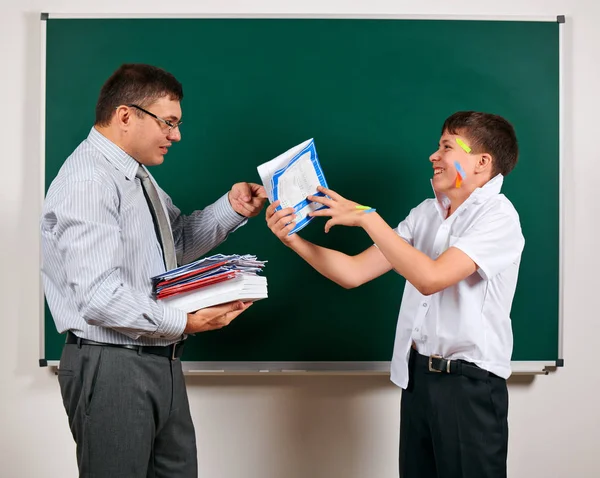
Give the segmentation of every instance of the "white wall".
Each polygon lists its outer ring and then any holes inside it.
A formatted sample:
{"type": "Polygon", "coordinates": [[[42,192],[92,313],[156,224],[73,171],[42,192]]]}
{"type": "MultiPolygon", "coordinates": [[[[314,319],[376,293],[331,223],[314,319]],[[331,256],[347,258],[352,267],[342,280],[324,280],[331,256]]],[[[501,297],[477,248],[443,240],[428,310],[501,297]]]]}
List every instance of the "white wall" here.
{"type": "MultiPolygon", "coordinates": [[[[39,12],[268,13],[342,13],[567,15],[567,149],[565,187],[566,232],[564,281],[565,287],[564,369],[550,375],[511,382],[509,477],[600,477],[599,332],[600,315],[596,306],[600,262],[595,234],[600,234],[595,175],[600,173],[600,147],[598,129],[600,70],[600,3],[596,0],[497,0],[497,5],[479,0],[412,2],[401,0],[338,1],[332,0],[256,1],[107,0],[84,3],[80,0],[2,0],[0,11],[0,56],[1,60],[0,147],[3,173],[0,179],[0,292],[2,341],[0,383],[0,477],[76,477],[74,449],[55,377],[37,366],[39,341],[38,268],[38,217],[40,209],[39,118],[39,12]]],[[[189,380],[190,400],[198,434],[201,477],[216,478],[389,478],[396,477],[400,394],[383,376],[297,377],[241,377],[194,377],[189,380]]]]}

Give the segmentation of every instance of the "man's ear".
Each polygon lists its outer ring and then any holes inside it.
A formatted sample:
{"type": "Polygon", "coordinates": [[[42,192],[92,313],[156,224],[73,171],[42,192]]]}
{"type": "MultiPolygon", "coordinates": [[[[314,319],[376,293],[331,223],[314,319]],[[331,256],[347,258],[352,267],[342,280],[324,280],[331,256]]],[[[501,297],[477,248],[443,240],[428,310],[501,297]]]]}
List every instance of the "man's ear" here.
{"type": "Polygon", "coordinates": [[[127,107],[123,105],[117,107],[115,113],[115,121],[121,129],[127,129],[130,123],[131,117],[131,110],[127,107]]]}
{"type": "Polygon", "coordinates": [[[475,169],[475,174],[479,174],[487,172],[491,173],[493,165],[492,164],[493,160],[491,155],[487,153],[483,153],[478,160],[475,169]]]}

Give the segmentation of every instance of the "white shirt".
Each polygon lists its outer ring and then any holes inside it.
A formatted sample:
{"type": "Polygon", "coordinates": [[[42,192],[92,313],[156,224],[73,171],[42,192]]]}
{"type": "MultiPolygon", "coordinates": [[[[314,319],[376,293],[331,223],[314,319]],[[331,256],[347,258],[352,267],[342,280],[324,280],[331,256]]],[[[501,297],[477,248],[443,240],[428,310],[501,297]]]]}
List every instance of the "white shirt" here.
{"type": "Polygon", "coordinates": [[[408,383],[408,359],[412,340],[416,343],[418,352],[424,355],[438,354],[447,359],[463,359],[504,378],[509,378],[513,340],[510,317],[510,312],[517,282],[519,266],[524,243],[518,214],[510,201],[500,192],[504,177],[499,174],[481,188],[476,189],[462,205],[448,218],[447,213],[450,202],[446,195],[437,195],[436,199],[428,199],[412,210],[404,221],[399,224],[396,231],[403,239],[433,259],[438,258],[448,247],[456,247],[469,256],[478,266],[478,271],[456,284],[429,296],[423,296],[410,282],[406,283],[399,314],[391,370],[391,381],[405,389],[408,383]]]}

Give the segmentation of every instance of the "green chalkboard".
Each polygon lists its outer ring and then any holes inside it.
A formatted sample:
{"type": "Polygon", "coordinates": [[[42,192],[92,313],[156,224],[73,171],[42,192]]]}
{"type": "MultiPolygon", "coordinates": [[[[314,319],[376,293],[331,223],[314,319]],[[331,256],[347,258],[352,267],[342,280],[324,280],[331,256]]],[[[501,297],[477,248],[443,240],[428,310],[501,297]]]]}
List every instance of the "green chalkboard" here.
{"type": "MultiPolygon", "coordinates": [[[[455,111],[470,109],[497,113],[509,119],[516,128],[521,150],[520,163],[506,179],[503,190],[519,211],[526,243],[512,314],[514,335],[514,361],[559,362],[559,26],[557,22],[352,19],[51,19],[46,20],[45,184],[47,188],[68,155],[86,137],[94,121],[94,108],[101,85],[115,69],[125,62],[151,63],[171,71],[184,85],[182,142],[172,148],[164,164],[151,172],[184,213],[211,203],[238,181],[260,182],[255,167],[308,138],[314,139],[329,186],[352,199],[375,207],[390,225],[396,226],[412,208],[431,195],[429,154],[436,149],[443,120],[455,111]]],[[[190,362],[233,363],[262,362],[363,364],[390,361],[404,279],[393,272],[355,290],[344,290],[320,276],[270,234],[261,215],[233,234],[217,251],[228,253],[251,253],[269,261],[265,271],[269,284],[269,299],[259,302],[226,329],[190,338],[183,358],[190,362]]],[[[321,221],[309,225],[301,234],[311,241],[354,254],[371,245],[362,230],[338,227],[325,236],[321,221]]],[[[46,308],[43,359],[58,360],[63,343],[46,308]]]]}

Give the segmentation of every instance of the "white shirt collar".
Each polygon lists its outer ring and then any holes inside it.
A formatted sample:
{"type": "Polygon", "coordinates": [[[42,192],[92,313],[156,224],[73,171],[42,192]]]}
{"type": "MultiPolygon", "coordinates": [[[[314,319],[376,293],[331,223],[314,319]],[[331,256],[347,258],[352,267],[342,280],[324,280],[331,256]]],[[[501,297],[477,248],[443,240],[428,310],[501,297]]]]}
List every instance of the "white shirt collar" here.
{"type": "MultiPolygon", "coordinates": [[[[481,187],[474,190],[464,203],[461,206],[472,203],[475,204],[479,204],[484,202],[488,199],[500,193],[504,176],[500,173],[491,179],[481,187]]],[[[430,180],[436,200],[436,204],[438,211],[444,220],[446,218],[448,209],[450,206],[450,200],[445,194],[436,192],[433,186],[432,180],[430,180]]]]}

